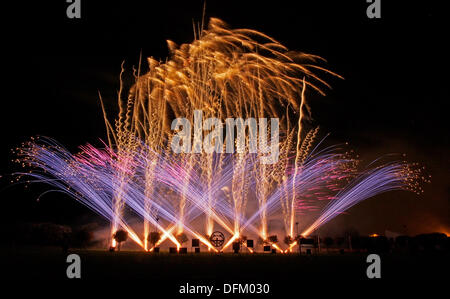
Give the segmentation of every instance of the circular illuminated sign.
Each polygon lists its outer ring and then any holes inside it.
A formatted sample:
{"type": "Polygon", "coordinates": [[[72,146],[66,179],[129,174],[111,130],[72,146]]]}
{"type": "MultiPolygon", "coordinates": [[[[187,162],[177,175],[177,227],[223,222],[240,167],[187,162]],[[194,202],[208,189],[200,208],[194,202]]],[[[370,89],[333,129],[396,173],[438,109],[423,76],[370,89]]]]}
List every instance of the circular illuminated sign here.
{"type": "Polygon", "coordinates": [[[216,231],[211,234],[210,239],[211,244],[216,247],[221,247],[223,244],[225,240],[225,237],[223,233],[219,231],[216,231]]]}

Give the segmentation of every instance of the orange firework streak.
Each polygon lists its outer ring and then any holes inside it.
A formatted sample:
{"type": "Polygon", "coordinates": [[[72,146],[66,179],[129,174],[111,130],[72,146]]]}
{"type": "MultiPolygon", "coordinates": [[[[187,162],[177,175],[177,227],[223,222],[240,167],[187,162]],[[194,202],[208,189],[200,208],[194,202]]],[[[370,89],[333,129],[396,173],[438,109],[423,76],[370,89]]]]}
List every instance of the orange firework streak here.
{"type": "MultiPolygon", "coordinates": [[[[133,241],[137,244],[144,249],[145,249],[144,243],[140,240],[136,233],[129,227],[123,223],[120,224],[120,225],[128,234],[133,241]]],[[[112,239],[111,245],[114,249],[115,248],[117,244],[117,243],[113,236],[112,239]]],[[[114,236],[115,232],[111,235],[114,236]]]]}
{"type": "Polygon", "coordinates": [[[216,252],[217,252],[219,251],[215,248],[213,246],[207,239],[198,234],[194,232],[191,233],[196,237],[203,243],[207,246],[209,247],[207,248],[216,252]]]}
{"type": "Polygon", "coordinates": [[[290,252],[295,245],[297,245],[297,241],[294,241],[294,242],[290,244],[288,248],[283,252],[285,253],[290,252]]]}
{"type": "Polygon", "coordinates": [[[300,115],[298,121],[297,141],[296,154],[294,167],[293,192],[291,201],[290,222],[290,236],[293,237],[294,235],[295,210],[295,201],[296,197],[295,186],[296,177],[298,173],[298,164],[301,153],[300,149],[301,141],[302,124],[303,114],[303,107],[305,103],[305,98],[304,94],[305,90],[305,81],[303,78],[303,87],[301,95],[301,102],[299,112],[300,115]]]}
{"type": "MultiPolygon", "coordinates": [[[[172,234],[172,232],[176,229],[178,225],[176,224],[170,227],[164,234],[158,242],[149,250],[148,251],[152,252],[156,246],[160,245],[163,242],[168,238],[180,249],[181,245],[172,234]]],[[[218,250],[214,248],[208,240],[197,233],[193,231],[190,231],[192,235],[199,239],[200,241],[208,247],[208,249],[218,252],[218,250]]]]}
{"type": "Polygon", "coordinates": [[[243,242],[243,246],[247,248],[247,251],[248,249],[250,253],[254,253],[254,250],[249,247],[244,243],[243,242]]]}
{"type": "Polygon", "coordinates": [[[222,251],[226,249],[226,248],[232,244],[232,242],[238,238],[239,238],[239,233],[238,233],[234,235],[233,236],[224,246],[223,245],[222,251]]]}
{"type": "Polygon", "coordinates": [[[271,244],[272,246],[273,247],[278,250],[282,253],[284,253],[284,252],[277,244],[273,243],[271,244]]]}
{"type": "Polygon", "coordinates": [[[163,233],[163,235],[154,246],[150,249],[147,251],[153,251],[155,247],[156,247],[159,245],[168,238],[179,248],[181,247],[181,244],[176,239],[173,235],[172,233],[175,229],[177,226],[178,225],[173,225],[167,230],[162,229],[163,233]]]}
{"type": "Polygon", "coordinates": [[[128,229],[127,230],[127,231],[131,239],[135,242],[140,246],[143,248],[144,248],[144,244],[143,243],[136,234],[132,231],[128,229]]]}

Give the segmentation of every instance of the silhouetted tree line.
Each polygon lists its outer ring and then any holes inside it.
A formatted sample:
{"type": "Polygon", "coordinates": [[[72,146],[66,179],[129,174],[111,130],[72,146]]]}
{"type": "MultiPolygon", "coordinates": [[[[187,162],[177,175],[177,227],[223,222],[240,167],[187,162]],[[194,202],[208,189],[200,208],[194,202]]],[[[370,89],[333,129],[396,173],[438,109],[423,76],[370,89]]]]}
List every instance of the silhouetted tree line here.
{"type": "MultiPolygon", "coordinates": [[[[329,237],[320,238],[320,244],[322,249],[350,249],[357,252],[367,252],[365,251],[382,253],[397,252],[431,252],[450,251],[450,238],[442,233],[431,233],[427,234],[422,234],[415,236],[399,236],[395,238],[388,238],[384,236],[365,236],[355,235],[335,238],[329,237]]],[[[318,246],[317,240],[315,246],[318,246]]]]}
{"type": "Polygon", "coordinates": [[[17,245],[56,246],[61,247],[65,250],[69,248],[85,248],[94,245],[94,232],[96,225],[92,224],[74,228],[64,225],[60,225],[52,223],[27,223],[15,225],[6,232],[0,232],[2,236],[1,240],[2,244],[17,245]]]}
{"type": "MultiPolygon", "coordinates": [[[[311,241],[313,241],[314,247],[318,248],[320,241],[320,247],[325,250],[339,249],[337,250],[350,249],[355,252],[376,252],[380,253],[397,252],[413,253],[418,252],[437,252],[450,251],[450,238],[442,233],[436,233],[422,234],[415,236],[399,236],[395,238],[388,238],[384,236],[361,236],[355,231],[346,231],[342,237],[333,238],[328,236],[317,238],[317,236],[311,236],[311,241]]],[[[74,228],[68,226],[49,223],[28,223],[16,225],[11,228],[5,229],[5,226],[0,228],[0,241],[2,244],[19,245],[57,246],[62,247],[65,251],[69,248],[84,248],[96,245],[93,237],[96,224],[86,225],[74,228]]],[[[272,243],[277,243],[278,239],[276,235],[268,237],[268,241],[272,243]]],[[[187,236],[176,236],[182,244],[187,241],[187,236]]],[[[155,244],[158,238],[156,236],[150,236],[150,241],[155,244]]],[[[303,243],[302,238],[299,236],[294,239],[299,243],[303,243]]],[[[289,244],[293,240],[289,238],[285,238],[284,243],[289,244]]],[[[258,243],[265,243],[262,239],[258,243]]]]}

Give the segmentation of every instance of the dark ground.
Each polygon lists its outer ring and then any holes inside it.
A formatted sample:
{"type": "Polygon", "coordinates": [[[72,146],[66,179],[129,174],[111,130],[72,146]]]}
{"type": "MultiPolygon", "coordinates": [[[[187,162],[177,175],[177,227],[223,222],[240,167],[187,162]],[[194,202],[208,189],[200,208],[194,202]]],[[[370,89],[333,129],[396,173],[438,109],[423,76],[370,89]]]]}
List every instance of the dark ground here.
{"type": "MultiPolygon", "coordinates": [[[[9,250],[2,249],[4,257],[10,256],[2,260],[4,273],[10,273],[8,278],[43,279],[66,280],[66,258],[69,253],[77,253],[81,259],[81,276],[83,280],[116,279],[141,279],[170,285],[172,290],[182,283],[189,281],[193,283],[208,283],[221,282],[234,283],[255,282],[260,283],[267,282],[279,287],[287,285],[289,281],[318,280],[367,280],[366,271],[368,265],[366,261],[367,253],[324,254],[316,255],[280,254],[223,254],[219,255],[206,253],[181,255],[165,253],[150,253],[131,251],[116,252],[112,253],[99,250],[71,250],[64,254],[60,248],[29,248],[9,250]]],[[[448,280],[450,265],[449,253],[435,253],[381,254],[381,271],[383,280],[427,279],[448,280]]]]}

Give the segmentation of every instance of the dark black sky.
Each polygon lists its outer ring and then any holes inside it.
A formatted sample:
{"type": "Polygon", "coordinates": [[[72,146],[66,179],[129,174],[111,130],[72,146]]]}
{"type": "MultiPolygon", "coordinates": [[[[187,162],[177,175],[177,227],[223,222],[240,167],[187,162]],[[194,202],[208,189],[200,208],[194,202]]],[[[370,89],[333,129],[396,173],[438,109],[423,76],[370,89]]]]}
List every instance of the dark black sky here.
{"type": "MultiPolygon", "coordinates": [[[[368,201],[355,209],[344,225],[357,226],[358,221],[363,222],[366,230],[399,229],[407,224],[415,232],[450,228],[449,213],[449,166],[448,107],[449,89],[447,79],[448,52],[445,43],[449,36],[443,8],[438,1],[382,1],[382,19],[373,21],[366,17],[366,1],[207,1],[205,18],[218,17],[234,28],[253,28],[270,35],[291,49],[319,55],[327,59],[329,68],[343,76],[345,80],[330,79],[333,87],[326,97],[311,98],[315,123],[320,124],[324,133],[331,132],[332,141],[348,141],[366,161],[387,153],[406,153],[410,159],[426,165],[433,176],[433,183],[426,187],[426,194],[419,198],[412,194],[396,194],[368,201]]],[[[74,151],[78,145],[88,142],[96,144],[99,138],[106,138],[97,92],[101,92],[112,114],[121,62],[129,69],[138,62],[139,54],[165,59],[167,53],[166,40],[170,39],[178,44],[193,41],[192,20],[201,21],[203,1],[120,1],[82,1],[82,20],[70,20],[65,17],[66,2],[51,2],[37,1],[7,10],[11,17],[4,27],[4,46],[8,53],[4,58],[4,73],[8,78],[2,105],[1,186],[0,198],[9,215],[5,220],[71,222],[87,211],[77,204],[50,198],[47,204],[38,205],[34,201],[38,192],[46,188],[36,186],[27,191],[21,186],[8,187],[8,174],[14,171],[9,150],[32,135],[44,135],[53,137],[74,151]]]]}

